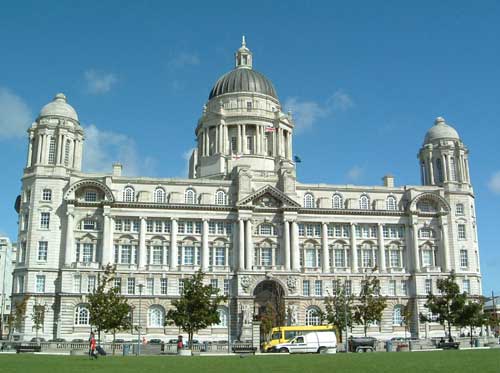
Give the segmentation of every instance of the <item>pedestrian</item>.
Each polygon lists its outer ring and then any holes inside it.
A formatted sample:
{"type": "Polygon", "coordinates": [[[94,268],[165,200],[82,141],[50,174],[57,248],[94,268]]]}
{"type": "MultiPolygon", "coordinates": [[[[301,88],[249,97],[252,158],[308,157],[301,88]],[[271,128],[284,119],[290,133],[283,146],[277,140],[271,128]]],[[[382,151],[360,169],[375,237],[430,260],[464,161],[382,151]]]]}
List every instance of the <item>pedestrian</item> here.
{"type": "Polygon", "coordinates": [[[93,358],[97,359],[98,357],[97,353],[96,352],[96,341],[94,332],[91,332],[89,342],[89,355],[90,359],[94,359],[93,358]]]}
{"type": "Polygon", "coordinates": [[[180,335],[178,336],[177,347],[177,351],[179,354],[180,350],[182,350],[184,346],[183,342],[183,338],[182,335],[180,335]]]}

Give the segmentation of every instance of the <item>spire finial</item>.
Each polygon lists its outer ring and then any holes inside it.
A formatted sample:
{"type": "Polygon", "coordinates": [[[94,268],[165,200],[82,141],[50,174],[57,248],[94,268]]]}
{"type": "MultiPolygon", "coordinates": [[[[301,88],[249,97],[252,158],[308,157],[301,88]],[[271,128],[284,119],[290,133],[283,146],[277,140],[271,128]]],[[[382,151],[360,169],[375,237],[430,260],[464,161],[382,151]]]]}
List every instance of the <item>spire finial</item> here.
{"type": "Polygon", "coordinates": [[[246,47],[246,44],[245,35],[242,35],[242,47],[246,47]]]}

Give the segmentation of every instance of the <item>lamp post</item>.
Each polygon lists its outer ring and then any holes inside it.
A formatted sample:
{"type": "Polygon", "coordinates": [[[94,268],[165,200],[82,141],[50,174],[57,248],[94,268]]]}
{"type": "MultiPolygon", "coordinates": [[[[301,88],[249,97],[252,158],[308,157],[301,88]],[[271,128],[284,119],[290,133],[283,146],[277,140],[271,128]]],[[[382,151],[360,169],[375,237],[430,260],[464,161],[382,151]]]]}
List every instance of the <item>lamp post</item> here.
{"type": "Polygon", "coordinates": [[[144,285],[145,284],[140,283],[139,285],[138,283],[139,293],[139,304],[138,323],[138,331],[137,350],[137,356],[141,355],[140,354],[141,344],[141,307],[142,293],[144,285]]]}

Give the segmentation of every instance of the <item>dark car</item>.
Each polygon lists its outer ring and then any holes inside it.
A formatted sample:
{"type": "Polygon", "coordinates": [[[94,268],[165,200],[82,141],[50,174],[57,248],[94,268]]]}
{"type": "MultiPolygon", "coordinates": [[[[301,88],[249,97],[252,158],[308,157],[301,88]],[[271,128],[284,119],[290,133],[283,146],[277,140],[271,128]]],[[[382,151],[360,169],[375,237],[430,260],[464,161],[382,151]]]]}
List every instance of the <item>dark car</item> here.
{"type": "Polygon", "coordinates": [[[162,342],[162,340],[160,339],[156,339],[156,338],[154,339],[150,339],[148,343],[151,344],[161,344],[162,342]]]}
{"type": "Polygon", "coordinates": [[[177,344],[178,340],[176,339],[170,339],[168,342],[168,344],[177,344]]]}
{"type": "Polygon", "coordinates": [[[85,343],[85,340],[81,339],[74,339],[70,342],[75,343],[85,343]]]}
{"type": "Polygon", "coordinates": [[[56,342],[60,343],[65,342],[67,341],[63,338],[57,338],[49,340],[49,342],[56,342]]]}
{"type": "Polygon", "coordinates": [[[115,338],[114,343],[125,343],[127,342],[123,339],[116,339],[115,338]]]}
{"type": "Polygon", "coordinates": [[[31,339],[31,342],[39,343],[41,342],[45,342],[46,340],[44,338],[38,337],[39,338],[35,337],[31,339]]]}

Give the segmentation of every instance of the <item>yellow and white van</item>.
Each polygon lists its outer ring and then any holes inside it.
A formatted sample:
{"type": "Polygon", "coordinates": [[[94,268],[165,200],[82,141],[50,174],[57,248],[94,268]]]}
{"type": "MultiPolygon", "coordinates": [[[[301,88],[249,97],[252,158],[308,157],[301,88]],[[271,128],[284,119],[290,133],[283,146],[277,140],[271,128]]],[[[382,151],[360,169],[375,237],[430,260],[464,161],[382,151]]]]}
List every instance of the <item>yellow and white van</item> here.
{"type": "Polygon", "coordinates": [[[263,352],[271,352],[276,345],[285,343],[291,340],[296,336],[305,334],[309,332],[313,332],[332,331],[337,335],[337,331],[335,327],[330,325],[304,326],[297,325],[295,326],[286,326],[276,327],[272,329],[271,337],[269,341],[263,343],[262,348],[263,352]]]}

